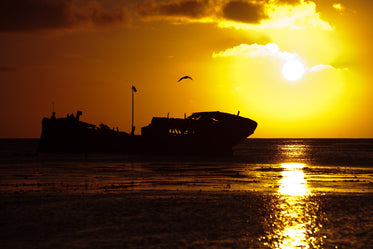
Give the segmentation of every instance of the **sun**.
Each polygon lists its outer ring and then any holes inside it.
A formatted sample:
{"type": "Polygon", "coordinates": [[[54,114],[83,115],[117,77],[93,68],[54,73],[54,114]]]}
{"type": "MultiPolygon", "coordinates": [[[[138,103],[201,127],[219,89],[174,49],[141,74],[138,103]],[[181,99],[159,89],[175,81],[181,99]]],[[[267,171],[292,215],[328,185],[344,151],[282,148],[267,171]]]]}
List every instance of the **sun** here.
{"type": "Polygon", "coordinates": [[[305,70],[304,65],[299,60],[293,59],[295,60],[290,60],[285,63],[282,68],[282,73],[285,79],[289,80],[290,81],[296,81],[303,77],[305,70]]]}

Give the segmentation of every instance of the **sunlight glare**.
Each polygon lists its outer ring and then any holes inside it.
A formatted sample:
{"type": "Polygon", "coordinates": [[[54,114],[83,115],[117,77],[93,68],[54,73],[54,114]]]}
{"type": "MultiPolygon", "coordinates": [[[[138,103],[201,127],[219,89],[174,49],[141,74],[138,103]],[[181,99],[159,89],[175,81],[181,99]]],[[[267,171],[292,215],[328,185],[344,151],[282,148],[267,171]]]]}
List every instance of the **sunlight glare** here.
{"type": "Polygon", "coordinates": [[[280,241],[279,246],[278,248],[283,249],[304,248],[309,248],[306,238],[306,231],[302,224],[298,224],[298,225],[291,227],[286,227],[283,233],[284,240],[280,241]]]}
{"type": "Polygon", "coordinates": [[[321,248],[324,237],[320,233],[321,223],[320,225],[321,217],[318,217],[318,203],[312,197],[311,191],[308,188],[304,171],[307,165],[302,163],[281,163],[282,173],[282,178],[278,181],[279,186],[278,193],[274,195],[272,206],[272,211],[269,215],[268,220],[268,230],[264,239],[264,245],[269,248],[276,249],[321,248]]]}
{"type": "Polygon", "coordinates": [[[294,59],[294,60],[287,61],[283,66],[282,69],[282,73],[285,79],[289,80],[290,81],[296,81],[303,77],[305,70],[304,65],[298,60],[294,59]]]}
{"type": "Polygon", "coordinates": [[[302,169],[305,165],[304,164],[296,163],[288,163],[286,164],[281,164],[285,171],[282,171],[282,177],[283,177],[280,181],[280,187],[279,191],[282,195],[301,196],[307,195],[309,192],[306,185],[306,181],[304,177],[304,174],[302,169]]]}
{"type": "Polygon", "coordinates": [[[305,164],[297,163],[285,163],[281,165],[283,169],[282,174],[283,177],[280,181],[280,187],[279,192],[284,198],[283,209],[281,213],[282,217],[283,230],[279,232],[282,238],[279,242],[277,248],[285,249],[296,248],[309,248],[309,242],[306,235],[306,224],[304,223],[307,217],[303,205],[306,204],[305,197],[309,192],[306,186],[306,182],[303,171],[305,164]]]}

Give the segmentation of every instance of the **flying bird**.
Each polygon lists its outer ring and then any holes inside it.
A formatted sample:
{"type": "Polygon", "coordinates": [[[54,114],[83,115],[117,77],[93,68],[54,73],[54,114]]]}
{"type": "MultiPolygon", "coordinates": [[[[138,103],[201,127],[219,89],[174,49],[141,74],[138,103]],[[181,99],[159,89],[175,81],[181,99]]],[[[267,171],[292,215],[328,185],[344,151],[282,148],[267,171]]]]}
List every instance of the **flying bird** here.
{"type": "Polygon", "coordinates": [[[178,81],[179,82],[185,79],[187,79],[194,80],[189,76],[185,76],[181,77],[178,81]]]}

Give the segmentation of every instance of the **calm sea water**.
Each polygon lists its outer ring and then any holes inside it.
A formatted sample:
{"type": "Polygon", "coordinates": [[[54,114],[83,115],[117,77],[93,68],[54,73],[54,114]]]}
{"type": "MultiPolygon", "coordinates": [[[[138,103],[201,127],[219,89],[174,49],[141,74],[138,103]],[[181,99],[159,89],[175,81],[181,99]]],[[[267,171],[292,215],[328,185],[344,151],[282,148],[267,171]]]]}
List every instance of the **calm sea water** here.
{"type": "Polygon", "coordinates": [[[249,139],[236,147],[235,155],[243,158],[246,162],[261,163],[278,163],[295,162],[304,163],[308,165],[316,165],[323,166],[327,165],[336,166],[354,166],[373,167],[373,139],[249,139]]]}
{"type": "MultiPolygon", "coordinates": [[[[263,164],[274,163],[297,162],[313,165],[354,166],[373,167],[373,139],[248,139],[235,147],[234,152],[234,158],[200,158],[208,160],[223,161],[230,160],[233,162],[242,161],[240,162],[263,164]]],[[[0,139],[0,160],[9,159],[23,159],[36,153],[38,143],[38,139],[0,139]]],[[[119,155],[106,155],[105,158],[110,159],[111,156],[114,159],[119,157],[119,155]]],[[[144,159],[151,160],[151,158],[144,157],[144,159]]],[[[192,160],[189,156],[186,160],[192,160]]],[[[197,160],[197,156],[191,158],[197,160]]],[[[166,156],[162,159],[167,160],[166,156]]],[[[70,156],[66,155],[67,159],[70,156]]]]}
{"type": "Polygon", "coordinates": [[[249,139],[235,147],[234,157],[172,156],[153,156],[106,154],[93,155],[73,154],[36,154],[38,139],[2,139],[0,143],[0,162],[2,174],[1,181],[2,185],[7,187],[2,189],[20,189],[23,183],[23,189],[46,190],[61,188],[65,191],[84,191],[93,192],[131,190],[227,190],[277,191],[280,185],[278,180],[283,178],[283,172],[293,168],[301,170],[308,187],[314,192],[340,192],[371,193],[373,181],[373,139],[249,139]]]}
{"type": "Polygon", "coordinates": [[[373,235],[373,139],[249,139],[237,146],[233,157],[183,157],[116,155],[69,155],[35,154],[38,140],[0,140],[0,196],[1,210],[0,219],[7,229],[0,241],[8,248],[51,248],[272,248],[371,248],[373,235]]]}

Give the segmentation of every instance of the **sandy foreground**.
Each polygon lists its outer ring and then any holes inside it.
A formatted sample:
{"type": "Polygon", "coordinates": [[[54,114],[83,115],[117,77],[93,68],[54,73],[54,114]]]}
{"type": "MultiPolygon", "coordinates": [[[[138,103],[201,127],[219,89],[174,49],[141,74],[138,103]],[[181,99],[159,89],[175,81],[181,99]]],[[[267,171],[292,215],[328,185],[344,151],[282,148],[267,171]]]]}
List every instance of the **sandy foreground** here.
{"type": "Polygon", "coordinates": [[[297,197],[293,204],[287,203],[290,197],[285,198],[275,194],[246,191],[213,192],[206,191],[130,191],[122,193],[98,194],[76,194],[43,192],[39,193],[23,193],[1,194],[0,199],[0,221],[2,228],[0,243],[2,248],[280,248],[291,237],[296,237],[295,241],[291,242],[292,248],[365,248],[372,243],[373,233],[373,196],[369,194],[342,194],[314,195],[306,197],[297,197]],[[295,227],[295,234],[290,235],[285,231],[290,227],[295,227]],[[299,214],[296,210],[286,212],[297,206],[301,209],[299,214]]]}

